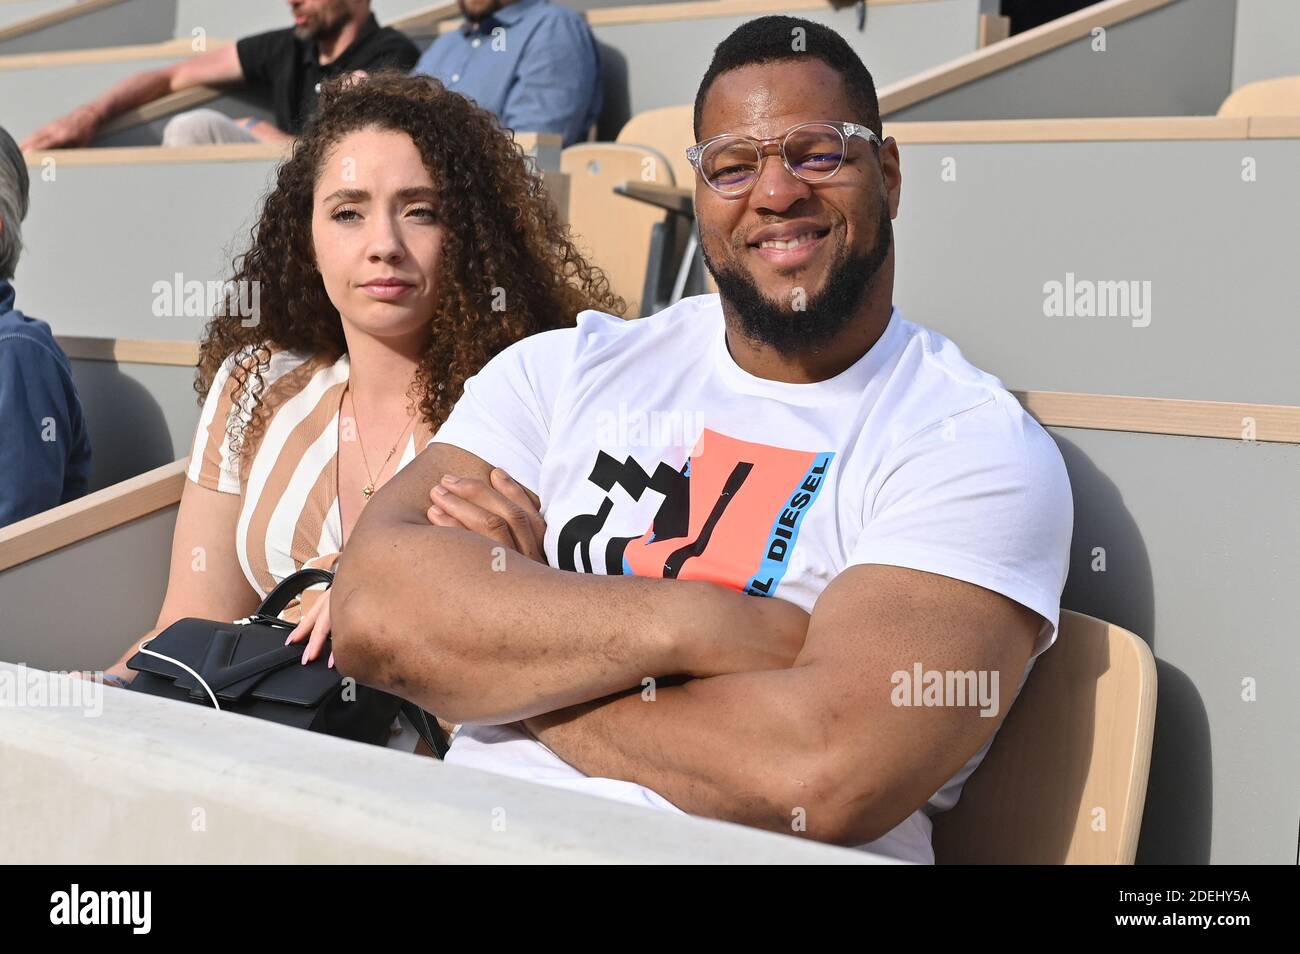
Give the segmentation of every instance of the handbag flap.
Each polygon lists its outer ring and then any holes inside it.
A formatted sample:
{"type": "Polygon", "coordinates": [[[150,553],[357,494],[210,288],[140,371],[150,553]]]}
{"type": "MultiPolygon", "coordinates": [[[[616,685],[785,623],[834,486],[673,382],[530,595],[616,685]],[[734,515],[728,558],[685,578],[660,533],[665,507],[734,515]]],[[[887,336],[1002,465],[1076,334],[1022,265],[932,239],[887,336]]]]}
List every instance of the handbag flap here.
{"type": "MultiPolygon", "coordinates": [[[[341,683],[341,674],[327,665],[328,643],[318,658],[305,666],[300,663],[301,649],[284,645],[285,630],[259,623],[235,624],[188,618],[175,622],[147,644],[147,649],[175,659],[200,673],[220,702],[235,703],[247,701],[250,696],[267,701],[310,707],[319,705],[341,683]]],[[[207,693],[191,673],[171,662],[139,651],[127,664],[130,669],[171,679],[179,689],[187,689],[196,701],[208,700],[207,693]]]]}

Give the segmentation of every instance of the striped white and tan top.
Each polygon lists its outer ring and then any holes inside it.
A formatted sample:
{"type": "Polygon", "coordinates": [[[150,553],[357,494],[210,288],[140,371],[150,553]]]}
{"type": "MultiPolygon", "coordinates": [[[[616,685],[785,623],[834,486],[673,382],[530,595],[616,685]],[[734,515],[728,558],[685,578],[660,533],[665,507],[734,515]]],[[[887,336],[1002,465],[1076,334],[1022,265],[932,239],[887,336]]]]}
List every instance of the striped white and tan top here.
{"type": "MultiPolygon", "coordinates": [[[[241,413],[248,419],[247,400],[237,412],[234,399],[236,384],[230,373],[234,359],[229,357],[215,377],[200,416],[187,477],[205,488],[242,497],[236,532],[236,549],[244,575],[262,597],[287,576],[306,565],[330,567],[344,546],[338,499],[338,457],[341,407],[350,366],[347,354],[330,364],[329,358],[290,350],[272,353],[269,370],[263,373],[262,403],[269,415],[253,455],[242,463],[229,447],[228,426],[232,414],[241,413]]],[[[425,421],[419,420],[396,465],[399,470],[424,449],[432,435],[425,421]]]]}

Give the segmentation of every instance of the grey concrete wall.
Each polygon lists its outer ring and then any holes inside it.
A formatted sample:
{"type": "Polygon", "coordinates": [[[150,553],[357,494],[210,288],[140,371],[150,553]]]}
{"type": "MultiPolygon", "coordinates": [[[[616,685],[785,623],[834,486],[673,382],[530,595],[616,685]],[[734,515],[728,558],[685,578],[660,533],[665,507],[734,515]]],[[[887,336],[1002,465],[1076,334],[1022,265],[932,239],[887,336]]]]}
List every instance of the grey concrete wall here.
{"type": "Polygon", "coordinates": [[[969,358],[1016,388],[1281,404],[1300,404],[1300,382],[1295,363],[1300,347],[1300,303],[1294,283],[1300,201],[1300,140],[901,145],[903,183],[899,218],[895,222],[897,269],[895,300],[905,316],[954,337],[969,358]],[[1151,282],[1150,322],[1137,328],[1132,317],[1046,317],[1044,284],[1065,281],[1069,272],[1078,280],[1151,282]],[[1254,159],[1257,181],[1243,182],[1243,160],[1254,159]],[[945,167],[955,171],[955,181],[943,181],[945,167]]]}
{"type": "Polygon", "coordinates": [[[84,360],[72,360],[73,376],[85,413],[93,450],[90,491],[98,490],[188,455],[201,409],[194,389],[195,369],[184,367],[84,360]]]}
{"type": "Polygon", "coordinates": [[[1213,115],[1232,88],[1236,0],[1178,0],[1171,4],[1106,29],[1104,53],[1093,49],[1094,38],[1088,35],[1059,48],[888,115],[898,121],[1134,116],[1213,115]]]}
{"type": "Polygon", "coordinates": [[[187,281],[221,281],[229,276],[232,253],[244,249],[262,197],[272,183],[273,161],[108,164],[91,166],[56,165],[50,182],[39,165],[32,169],[31,208],[24,226],[25,249],[14,281],[24,310],[51,323],[57,334],[197,341],[206,320],[200,316],[154,315],[155,282],[174,283],[177,272],[187,281]]]}
{"type": "MultiPolygon", "coordinates": [[[[888,861],[864,853],[740,826],[660,812],[463,768],[393,750],[351,742],[182,703],[111,689],[103,692],[99,707],[0,706],[0,863],[38,863],[600,863],[859,864],[888,861]]],[[[27,678],[29,673],[0,664],[5,678],[27,678]]]]}
{"type": "Polygon", "coordinates": [[[154,628],[165,592],[176,512],[175,505],[54,552],[0,572],[0,660],[53,670],[102,669],[114,663],[132,642],[154,628]]]}
{"type": "Polygon", "coordinates": [[[1232,76],[1233,89],[1250,82],[1284,76],[1300,75],[1300,3],[1295,0],[1238,0],[1232,76]]]}
{"type": "Polygon", "coordinates": [[[122,3],[84,13],[68,20],[12,39],[0,41],[0,55],[68,50],[161,42],[172,38],[176,0],[126,0],[122,3]]]}
{"type": "MultiPolygon", "coordinates": [[[[630,116],[648,109],[692,102],[717,44],[751,16],[731,16],[671,22],[597,26],[593,31],[601,47],[605,101],[599,125],[599,138],[612,140],[630,116]]],[[[893,82],[977,49],[980,0],[933,0],[923,3],[869,7],[864,31],[857,30],[857,9],[794,11],[794,15],[834,27],[862,57],[878,86],[893,82]]]]}
{"type": "Polygon", "coordinates": [[[1300,615],[1300,551],[1300,501],[1295,492],[1300,446],[1052,428],[1069,470],[1075,498],[1075,524],[1070,575],[1061,605],[1123,625],[1149,642],[1158,661],[1158,709],[1150,779],[1138,863],[1247,863],[1294,864],[1300,812],[1299,700],[1291,686],[1300,663],[1295,621],[1300,615]]]}

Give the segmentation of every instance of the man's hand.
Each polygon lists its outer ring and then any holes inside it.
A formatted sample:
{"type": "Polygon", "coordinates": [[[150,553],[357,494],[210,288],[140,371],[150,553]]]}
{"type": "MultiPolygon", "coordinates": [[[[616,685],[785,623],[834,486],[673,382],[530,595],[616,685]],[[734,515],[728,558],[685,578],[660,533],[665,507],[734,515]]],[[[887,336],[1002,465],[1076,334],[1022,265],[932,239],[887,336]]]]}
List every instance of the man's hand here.
{"type": "MultiPolygon", "coordinates": [[[[716,614],[715,639],[699,649],[693,675],[717,675],[732,672],[788,668],[803,648],[810,617],[802,608],[782,599],[742,595],[711,583],[705,588],[718,599],[703,598],[690,604],[696,622],[707,625],[710,613],[716,614]],[[736,613],[737,603],[744,612],[736,613]]],[[[446,474],[431,490],[427,517],[432,525],[466,530],[517,552],[541,564],[546,564],[544,545],[546,527],[535,497],[501,468],[493,468],[487,480],[446,474]]]]}
{"type": "MultiPolygon", "coordinates": [[[[806,635],[807,614],[794,605],[752,596],[703,580],[671,580],[563,572],[540,563],[543,523],[497,516],[483,524],[501,543],[461,527],[431,523],[432,490],[446,474],[479,480],[473,487],[483,500],[508,499],[509,487],[492,478],[492,464],[454,446],[435,442],[385,484],[359,517],[338,570],[330,601],[333,650],[340,668],[365,683],[403,696],[455,722],[500,725],[622,692],[650,677],[706,676],[789,667],[806,635]]],[[[528,493],[534,511],[538,498],[528,493]]]]}
{"type": "Polygon", "coordinates": [[[544,545],[546,526],[536,502],[530,493],[500,468],[494,468],[489,475],[489,483],[477,478],[447,475],[430,490],[431,505],[427,512],[429,522],[435,526],[454,527],[470,531],[509,548],[541,564],[546,564],[544,545]]]}
{"type": "Polygon", "coordinates": [[[20,149],[25,153],[40,150],[63,148],[78,148],[88,146],[99,127],[99,118],[95,111],[87,106],[82,106],[32,133],[21,144],[20,149]]]}

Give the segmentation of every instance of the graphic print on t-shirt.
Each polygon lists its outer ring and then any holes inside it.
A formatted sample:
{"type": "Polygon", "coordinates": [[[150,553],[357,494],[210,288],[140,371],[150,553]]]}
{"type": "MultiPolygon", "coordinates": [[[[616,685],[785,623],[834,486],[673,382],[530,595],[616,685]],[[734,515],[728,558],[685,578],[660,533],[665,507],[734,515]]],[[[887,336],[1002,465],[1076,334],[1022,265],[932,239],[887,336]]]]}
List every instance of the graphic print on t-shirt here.
{"type": "Polygon", "coordinates": [[[835,453],[802,451],[739,440],[706,428],[680,471],[661,461],[649,475],[630,454],[623,462],[599,450],[588,479],[607,493],[596,513],[575,515],[561,528],[557,542],[559,568],[593,572],[591,543],[608,522],[616,504],[610,494],[616,484],[636,502],[649,489],[664,496],[650,527],[638,536],[614,537],[607,541],[603,561],[605,574],[707,580],[755,595],[774,596],[796,548],[801,521],[819,496],[835,453]]]}

